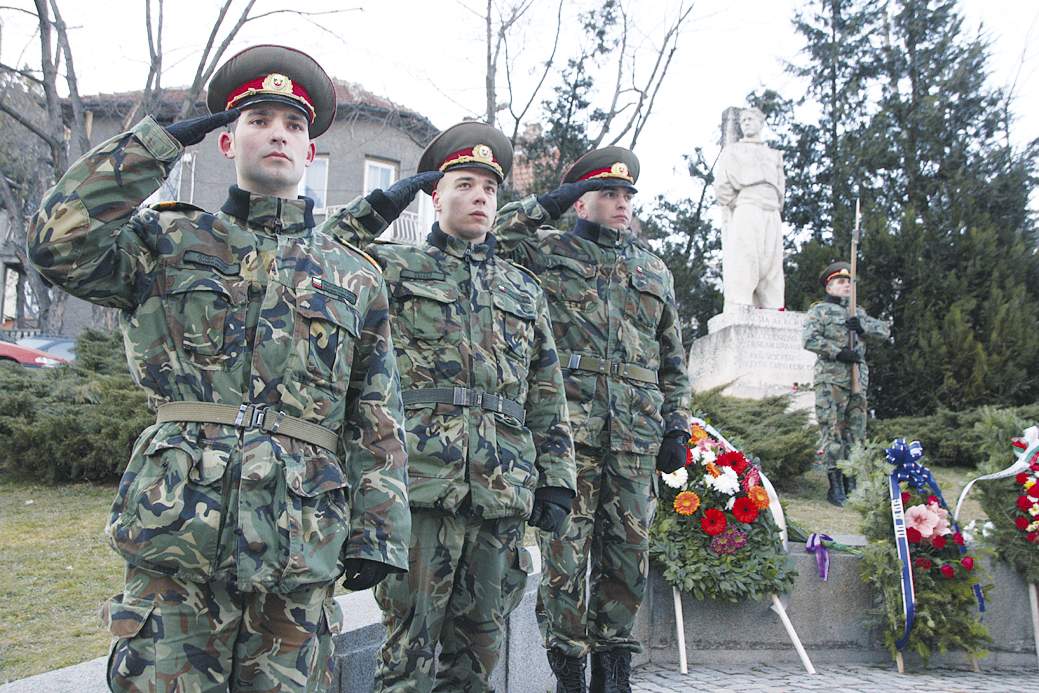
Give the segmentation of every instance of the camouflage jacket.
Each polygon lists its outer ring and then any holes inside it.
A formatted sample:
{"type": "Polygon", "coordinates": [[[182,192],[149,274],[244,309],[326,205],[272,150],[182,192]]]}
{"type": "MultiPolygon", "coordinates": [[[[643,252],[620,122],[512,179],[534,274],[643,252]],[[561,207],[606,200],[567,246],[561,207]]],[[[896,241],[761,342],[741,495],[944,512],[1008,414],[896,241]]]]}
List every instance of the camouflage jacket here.
{"type": "Polygon", "coordinates": [[[539,225],[550,218],[533,196],[503,207],[497,214],[495,232],[503,248],[502,252],[536,273],[548,298],[553,330],[560,357],[575,442],[593,446],[607,445],[614,450],[655,455],[665,432],[689,430],[691,395],[671,273],[660,259],[637,245],[629,231],[620,231],[581,220],[570,234],[539,225]],[[612,373],[567,368],[572,355],[585,356],[619,365],[632,364],[656,373],[657,384],[612,373]]]}
{"type": "MultiPolygon", "coordinates": [[[[533,277],[496,254],[496,238],[488,234],[486,243],[475,245],[450,236],[435,226],[422,247],[377,242],[367,248],[383,267],[391,296],[395,345],[404,396],[409,460],[409,495],[412,506],[456,512],[471,503],[472,512],[486,518],[530,515],[534,488],[553,487],[576,491],[576,476],[565,394],[544,294],[533,277]],[[408,399],[429,388],[463,388],[508,399],[521,406],[526,415],[523,424],[514,416],[480,407],[428,402],[408,403],[408,399]]],[[[368,240],[387,226],[361,197],[321,227],[355,241],[368,240]]]]}
{"type": "Polygon", "coordinates": [[[261,405],[331,430],[339,439],[334,451],[275,432],[210,423],[160,422],[142,432],[120,485],[106,532],[114,546],[129,562],[189,579],[232,581],[242,590],[290,591],[302,585],[332,581],[342,572],[344,558],[367,558],[406,570],[410,529],[399,378],[392,352],[387,295],[381,275],[366,256],[313,229],[312,201],[253,195],[234,187],[218,215],[178,202],[134,210],[163,180],[184,150],[150,118],[101,145],[79,160],[44,198],[29,233],[29,257],[44,276],[69,293],[97,304],[118,308],[131,373],[154,407],[171,401],[261,405]]]}
{"type": "MultiPolygon", "coordinates": [[[[848,318],[848,299],[840,299],[840,303],[826,301],[815,303],[809,308],[803,334],[804,348],[817,354],[814,376],[815,383],[830,383],[850,388],[852,368],[850,364],[837,361],[836,356],[841,350],[848,347],[849,331],[844,323],[848,318]]],[[[865,332],[864,337],[887,339],[890,335],[890,329],[887,323],[868,316],[859,306],[856,313],[865,332]]],[[[868,385],[868,366],[864,360],[859,365],[860,383],[864,393],[868,385]]],[[[856,350],[865,357],[866,351],[864,339],[856,339],[856,350]]]]}

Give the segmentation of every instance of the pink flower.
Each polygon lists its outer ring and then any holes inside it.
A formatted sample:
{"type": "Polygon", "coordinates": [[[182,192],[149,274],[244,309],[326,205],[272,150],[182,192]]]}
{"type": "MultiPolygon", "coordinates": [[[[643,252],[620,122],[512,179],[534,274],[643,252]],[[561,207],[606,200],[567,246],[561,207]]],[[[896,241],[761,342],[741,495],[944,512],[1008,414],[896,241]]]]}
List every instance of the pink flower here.
{"type": "Polygon", "coordinates": [[[939,500],[936,496],[930,495],[929,495],[927,499],[927,504],[928,506],[935,505],[935,506],[939,505],[939,500]]]}
{"type": "Polygon", "coordinates": [[[939,519],[934,531],[934,535],[943,535],[950,534],[952,530],[949,518],[949,511],[942,507],[936,502],[928,503],[928,509],[935,513],[939,519]]]}
{"type": "Polygon", "coordinates": [[[972,557],[968,556],[961,559],[961,564],[969,571],[973,569],[974,561],[972,557]]]}
{"type": "Polygon", "coordinates": [[[921,537],[925,539],[929,538],[935,534],[935,530],[938,525],[940,520],[939,516],[927,507],[920,505],[916,505],[911,507],[905,511],[905,521],[908,528],[913,528],[920,532],[921,537]]]}
{"type": "Polygon", "coordinates": [[[941,567],[941,571],[943,575],[947,578],[952,578],[954,575],[954,569],[950,566],[946,565],[941,567]]]}

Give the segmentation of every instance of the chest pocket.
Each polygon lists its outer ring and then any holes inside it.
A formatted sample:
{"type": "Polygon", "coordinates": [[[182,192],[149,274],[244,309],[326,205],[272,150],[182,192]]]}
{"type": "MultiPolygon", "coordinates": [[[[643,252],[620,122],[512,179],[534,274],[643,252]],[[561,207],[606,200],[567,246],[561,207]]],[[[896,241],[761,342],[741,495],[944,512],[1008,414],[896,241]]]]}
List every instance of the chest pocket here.
{"type": "Polygon", "coordinates": [[[596,266],[571,258],[556,256],[549,256],[544,260],[545,270],[539,277],[542,281],[543,290],[550,301],[556,300],[564,302],[570,309],[586,309],[593,303],[596,297],[594,283],[596,272],[596,266]]]}
{"type": "Polygon", "coordinates": [[[534,326],[536,318],[534,298],[503,283],[491,287],[496,316],[499,323],[496,338],[507,356],[520,361],[523,371],[522,376],[525,377],[526,371],[533,356],[534,326]]]}
{"type": "Polygon", "coordinates": [[[306,349],[303,360],[306,365],[308,375],[313,383],[323,388],[342,395],[348,386],[354,351],[354,344],[360,335],[361,317],[343,299],[318,291],[301,291],[296,298],[297,318],[294,337],[298,349],[306,349]]]}
{"type": "Polygon", "coordinates": [[[627,317],[655,334],[657,328],[663,315],[666,298],[667,282],[663,276],[644,269],[642,272],[635,271],[630,274],[630,289],[627,304],[627,317]]]}
{"type": "Polygon", "coordinates": [[[165,303],[167,323],[176,348],[198,368],[206,370],[231,370],[237,363],[245,347],[245,322],[247,307],[247,285],[245,281],[234,281],[212,272],[171,269],[167,275],[166,299],[165,303]]]}
{"type": "Polygon", "coordinates": [[[449,284],[440,282],[400,281],[394,291],[399,327],[405,338],[424,340],[442,341],[451,344],[457,344],[462,338],[462,326],[455,315],[454,305],[458,298],[457,288],[449,284]]]}

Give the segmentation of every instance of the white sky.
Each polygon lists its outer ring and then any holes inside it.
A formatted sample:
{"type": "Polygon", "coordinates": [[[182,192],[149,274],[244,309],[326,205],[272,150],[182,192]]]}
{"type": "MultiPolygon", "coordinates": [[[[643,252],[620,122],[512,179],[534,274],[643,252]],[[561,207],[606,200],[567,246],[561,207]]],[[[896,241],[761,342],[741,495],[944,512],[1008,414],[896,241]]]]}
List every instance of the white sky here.
{"type": "MultiPolygon", "coordinates": [[[[269,42],[293,46],[311,53],[334,77],[353,82],[427,116],[440,129],[484,110],[484,27],[479,16],[465,7],[483,7],[483,0],[294,0],[258,0],[255,14],[287,5],[304,10],[364,8],[308,21],[284,15],[248,24],[225,57],[252,43],[269,42]]],[[[701,145],[713,156],[721,113],[727,106],[742,106],[749,91],[771,87],[790,99],[801,93],[801,87],[783,71],[782,59],[794,59],[803,43],[790,23],[802,0],[697,0],[649,124],[635,149],[642,162],[641,200],[660,193],[687,195],[693,191],[680,156],[701,145]]],[[[147,72],[147,46],[144,28],[144,0],[58,0],[70,35],[81,94],[142,89],[147,72]]],[[[981,20],[993,41],[991,65],[993,85],[1016,84],[1014,142],[1021,144],[1039,135],[1039,3],[1033,0],[960,0],[967,33],[972,35],[981,20]]],[[[172,0],[166,3],[164,86],[188,85],[216,12],[217,0],[172,0]]],[[[9,65],[33,62],[38,43],[31,18],[12,10],[1,10],[0,60],[9,65]]],[[[651,31],[678,0],[641,0],[635,22],[651,31]]],[[[528,64],[538,58],[545,28],[534,23],[526,27],[528,64]]],[[[32,0],[9,0],[4,4],[32,9],[32,0]]]]}

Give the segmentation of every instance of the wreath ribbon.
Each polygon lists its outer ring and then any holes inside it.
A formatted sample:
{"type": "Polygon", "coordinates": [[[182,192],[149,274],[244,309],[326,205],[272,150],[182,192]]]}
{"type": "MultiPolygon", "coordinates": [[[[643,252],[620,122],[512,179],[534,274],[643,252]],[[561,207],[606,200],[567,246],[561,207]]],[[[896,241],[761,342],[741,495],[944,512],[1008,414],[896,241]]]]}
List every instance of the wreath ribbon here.
{"type": "MultiPolygon", "coordinates": [[[[912,578],[912,570],[901,493],[900,482],[906,482],[913,489],[922,493],[929,489],[938,499],[941,506],[948,507],[935,480],[928,469],[918,462],[924,453],[921,445],[917,440],[907,444],[903,437],[895,440],[891,448],[885,449],[887,461],[895,466],[889,478],[889,484],[893,523],[897,550],[902,566],[901,573],[903,588],[903,608],[906,620],[904,634],[895,644],[898,650],[902,650],[906,645],[915,613],[915,590],[912,578]]],[[[979,610],[982,614],[985,610],[984,597],[979,584],[975,584],[973,589],[979,610]]],[[[961,556],[966,554],[968,549],[963,545],[958,545],[961,556]]],[[[955,532],[961,531],[955,518],[952,524],[955,532]]]]}
{"type": "Polygon", "coordinates": [[[995,480],[1013,476],[1028,469],[1032,460],[1039,454],[1039,427],[1034,426],[1025,430],[1023,439],[1019,438],[1013,440],[1015,447],[1024,447],[1021,452],[1014,451],[1018,457],[1016,461],[1004,470],[973,479],[963,489],[959,497],[954,514],[954,521],[958,521],[958,517],[963,503],[972,486],[978,481],[989,480],[995,480]]]}
{"type": "Polygon", "coordinates": [[[833,542],[832,538],[824,534],[813,533],[808,538],[805,548],[806,552],[814,554],[816,557],[819,576],[823,581],[828,581],[828,575],[830,560],[827,546],[824,542],[828,541],[833,542]]]}

